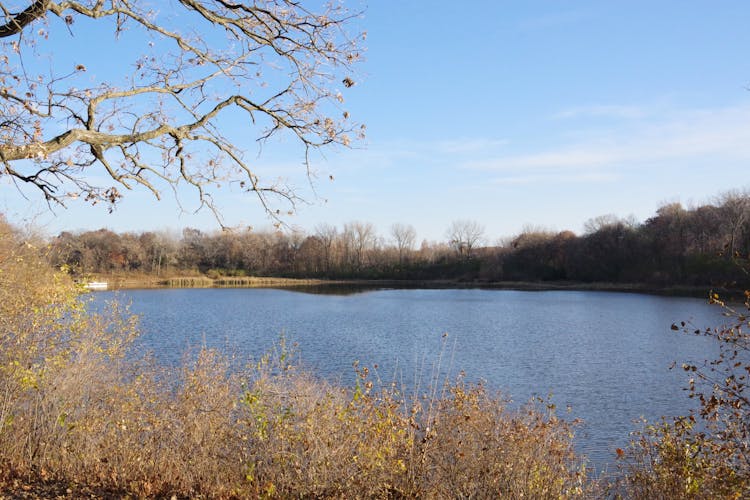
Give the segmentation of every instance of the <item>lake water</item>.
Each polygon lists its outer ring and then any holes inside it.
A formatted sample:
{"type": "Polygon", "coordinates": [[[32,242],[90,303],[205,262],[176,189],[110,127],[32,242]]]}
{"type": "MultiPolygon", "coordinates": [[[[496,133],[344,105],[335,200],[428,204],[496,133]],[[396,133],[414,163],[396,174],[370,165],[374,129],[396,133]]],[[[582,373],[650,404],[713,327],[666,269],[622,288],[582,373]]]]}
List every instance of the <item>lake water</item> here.
{"type": "Polygon", "coordinates": [[[281,334],[299,344],[302,361],[320,375],[349,385],[354,382],[353,361],[366,366],[377,364],[381,379],[411,385],[416,378],[429,379],[442,351],[440,366],[454,374],[463,369],[469,381],[484,380],[490,387],[500,389],[520,403],[535,395],[552,398],[561,415],[585,420],[577,432],[576,445],[598,471],[613,465],[616,447],[625,447],[635,419],[684,414],[692,407],[682,388],[686,379],[682,370],[668,370],[673,361],[703,360],[716,354],[711,340],[670,330],[671,323],[690,320],[698,327],[720,325],[722,320],[720,308],[707,305],[705,300],[619,293],[571,291],[528,292],[501,290],[463,289],[417,290],[391,289],[349,294],[317,294],[275,289],[169,289],[96,293],[95,303],[114,297],[130,303],[132,311],[141,315],[142,345],[166,363],[177,362],[187,348],[207,345],[258,358],[277,342],[281,334]]]}

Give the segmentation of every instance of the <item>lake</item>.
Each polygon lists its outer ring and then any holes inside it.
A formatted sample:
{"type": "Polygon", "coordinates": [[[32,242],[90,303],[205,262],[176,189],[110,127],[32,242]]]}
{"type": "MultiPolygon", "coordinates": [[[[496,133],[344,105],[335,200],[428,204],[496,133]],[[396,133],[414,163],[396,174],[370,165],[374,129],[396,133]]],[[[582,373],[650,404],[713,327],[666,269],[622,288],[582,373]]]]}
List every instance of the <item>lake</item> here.
{"type": "Polygon", "coordinates": [[[439,362],[441,377],[463,370],[470,381],[482,380],[521,403],[533,396],[552,397],[560,415],[585,421],[576,434],[576,449],[587,455],[596,470],[612,469],[616,448],[625,446],[638,418],[658,419],[661,415],[685,414],[692,406],[683,389],[686,379],[681,369],[669,370],[671,362],[696,361],[715,355],[716,347],[711,340],[670,330],[672,323],[690,320],[698,327],[721,325],[721,310],[701,299],[604,292],[568,291],[527,292],[523,291],[471,289],[386,289],[347,294],[324,294],[274,289],[162,289],[96,293],[95,304],[116,296],[142,317],[140,344],[166,363],[178,362],[187,348],[208,345],[258,359],[282,336],[299,344],[302,362],[323,377],[349,385],[354,382],[353,361],[359,361],[364,366],[378,365],[378,374],[385,382],[395,380],[411,388],[419,379],[424,387],[439,362]]]}

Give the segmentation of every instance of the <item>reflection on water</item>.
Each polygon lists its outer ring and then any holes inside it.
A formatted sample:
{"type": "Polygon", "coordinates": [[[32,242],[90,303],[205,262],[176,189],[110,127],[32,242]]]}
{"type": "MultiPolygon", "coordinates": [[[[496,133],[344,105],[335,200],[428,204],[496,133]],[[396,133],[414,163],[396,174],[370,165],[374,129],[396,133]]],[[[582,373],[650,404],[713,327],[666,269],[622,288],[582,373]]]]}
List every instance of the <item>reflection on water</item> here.
{"type": "MultiPolygon", "coordinates": [[[[447,332],[449,340],[442,355],[443,375],[463,370],[469,380],[481,380],[522,402],[533,396],[552,396],[559,409],[572,408],[566,416],[585,420],[576,438],[578,449],[588,455],[598,470],[613,463],[616,448],[625,446],[635,419],[686,413],[693,406],[682,390],[685,380],[682,372],[667,369],[673,361],[697,361],[712,357],[716,349],[709,339],[671,331],[670,324],[686,319],[701,327],[722,323],[721,311],[699,299],[602,292],[562,291],[537,292],[467,289],[392,289],[328,286],[315,290],[247,289],[199,289],[137,290],[118,292],[142,318],[141,344],[164,362],[178,362],[186,348],[204,345],[229,349],[241,355],[259,358],[282,335],[300,345],[303,362],[321,376],[347,384],[354,381],[352,362],[359,360],[364,366],[378,364],[380,378],[407,386],[426,385],[441,354],[442,335],[447,332]]],[[[113,295],[105,291],[94,298],[98,303],[113,295]]]]}
{"type": "Polygon", "coordinates": [[[346,283],[330,283],[332,284],[292,286],[281,287],[278,289],[299,293],[317,295],[339,295],[343,296],[352,295],[374,291],[392,289],[395,287],[385,287],[381,285],[356,284],[346,283]]]}

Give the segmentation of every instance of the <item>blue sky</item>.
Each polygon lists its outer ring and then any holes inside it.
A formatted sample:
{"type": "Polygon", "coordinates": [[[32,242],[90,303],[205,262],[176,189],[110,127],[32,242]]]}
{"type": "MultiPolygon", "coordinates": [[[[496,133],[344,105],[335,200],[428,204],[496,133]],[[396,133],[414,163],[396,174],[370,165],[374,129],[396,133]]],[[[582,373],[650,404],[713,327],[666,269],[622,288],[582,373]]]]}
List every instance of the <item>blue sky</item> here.
{"type": "MultiPolygon", "coordinates": [[[[368,31],[365,60],[359,67],[358,83],[347,95],[347,106],[354,119],[367,124],[367,139],[350,150],[329,150],[315,158],[317,196],[309,191],[299,151],[289,151],[284,142],[264,150],[256,160],[261,174],[286,178],[311,200],[286,222],[311,231],[321,221],[337,225],[353,220],[371,221],[385,237],[392,222],[412,223],[421,239],[442,240],[451,220],[470,219],[485,225],[488,243],[517,232],[527,225],[580,232],[586,219],[608,213],[645,220],[664,202],[703,203],[725,190],[750,186],[750,29],[750,4],[744,1],[707,2],[687,1],[611,2],[591,1],[509,2],[376,1],[351,4],[367,11],[352,27],[368,31]]],[[[34,220],[52,234],[64,229],[91,229],[106,227],[120,231],[218,227],[209,213],[181,213],[169,196],[159,203],[145,191],[129,193],[114,214],[82,204],[50,214],[41,199],[22,200],[13,187],[0,181],[0,209],[16,221],[34,220]]],[[[253,199],[229,191],[219,202],[229,224],[269,226],[253,199]]],[[[250,141],[244,149],[256,156],[259,147],[250,141]]]]}

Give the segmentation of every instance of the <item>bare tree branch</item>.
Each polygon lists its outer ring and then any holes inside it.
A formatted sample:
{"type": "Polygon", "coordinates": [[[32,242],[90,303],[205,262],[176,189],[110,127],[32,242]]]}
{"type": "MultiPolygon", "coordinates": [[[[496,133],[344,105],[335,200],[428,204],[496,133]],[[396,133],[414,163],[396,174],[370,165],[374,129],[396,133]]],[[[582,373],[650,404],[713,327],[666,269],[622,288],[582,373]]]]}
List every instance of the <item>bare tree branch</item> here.
{"type": "Polygon", "coordinates": [[[49,7],[50,0],[35,0],[31,5],[21,12],[15,15],[8,13],[4,6],[2,7],[6,14],[6,18],[10,17],[10,19],[0,27],[0,38],[3,38],[18,34],[29,24],[43,16],[49,7]]]}
{"type": "Polygon", "coordinates": [[[181,181],[194,188],[199,204],[213,211],[221,222],[220,209],[213,203],[213,189],[228,181],[238,182],[246,192],[254,194],[272,218],[283,212],[272,205],[277,199],[293,210],[300,198],[287,186],[263,182],[256,173],[257,165],[246,161],[235,129],[239,119],[246,138],[265,142],[280,134],[290,135],[300,146],[306,174],[310,179],[309,150],[335,144],[345,145],[362,136],[364,129],[350,122],[338,86],[352,87],[351,68],[359,58],[359,37],[350,37],[345,30],[353,15],[334,3],[318,14],[303,8],[298,0],[258,0],[237,3],[224,0],[178,0],[184,11],[163,14],[151,11],[141,0],[36,0],[26,7],[0,2],[0,37],[6,37],[0,57],[0,175],[37,187],[48,202],[63,204],[69,197],[82,197],[92,203],[105,202],[111,206],[123,196],[118,188],[129,190],[141,185],[159,199],[166,186],[175,191],[181,181]],[[102,61],[80,59],[73,71],[59,73],[53,63],[48,70],[41,66],[45,50],[59,50],[52,39],[74,35],[79,26],[89,27],[94,22],[110,25],[115,38],[135,33],[150,42],[147,53],[135,53],[126,75],[97,77],[89,69],[102,61]],[[101,185],[102,172],[112,183],[101,185]]]}

